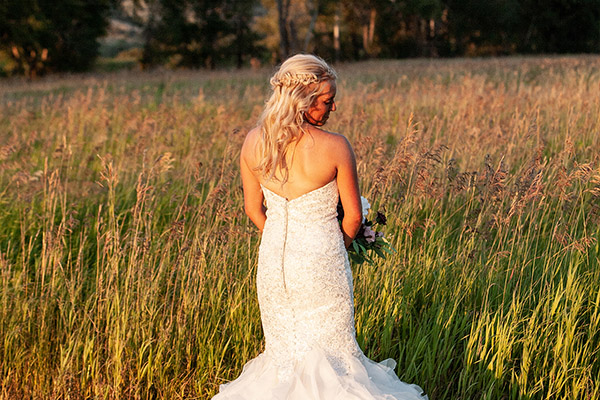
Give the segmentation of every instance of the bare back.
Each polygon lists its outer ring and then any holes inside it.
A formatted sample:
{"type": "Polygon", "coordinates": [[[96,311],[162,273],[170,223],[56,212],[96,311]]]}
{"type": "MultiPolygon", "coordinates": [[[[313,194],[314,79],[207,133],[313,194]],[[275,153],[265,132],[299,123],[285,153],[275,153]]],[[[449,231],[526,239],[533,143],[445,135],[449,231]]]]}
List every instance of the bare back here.
{"type": "Polygon", "coordinates": [[[344,208],[344,220],[341,224],[347,246],[351,242],[360,225],[362,217],[355,158],[351,147],[346,138],[342,135],[325,131],[313,126],[307,126],[306,131],[298,141],[290,145],[287,162],[288,168],[288,180],[282,185],[281,174],[276,172],[277,179],[266,180],[264,176],[257,170],[260,160],[258,145],[261,135],[260,128],[255,128],[249,132],[243,145],[240,159],[241,173],[244,192],[245,211],[261,231],[266,219],[262,186],[282,197],[291,200],[324,186],[335,179],[337,184],[340,200],[344,208]]]}
{"type": "Polygon", "coordinates": [[[282,186],[281,181],[282,175],[278,170],[276,174],[277,180],[265,181],[264,177],[257,175],[257,179],[263,186],[289,200],[296,198],[323,186],[335,179],[337,175],[338,157],[340,146],[345,139],[339,135],[309,126],[306,133],[289,148],[287,157],[288,173],[288,179],[282,186]]]}

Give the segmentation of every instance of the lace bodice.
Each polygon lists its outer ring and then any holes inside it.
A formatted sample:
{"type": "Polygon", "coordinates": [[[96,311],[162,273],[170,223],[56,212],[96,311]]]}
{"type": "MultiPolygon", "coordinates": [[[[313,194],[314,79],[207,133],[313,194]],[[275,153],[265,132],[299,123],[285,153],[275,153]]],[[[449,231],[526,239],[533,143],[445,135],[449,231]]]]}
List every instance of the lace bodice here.
{"type": "Polygon", "coordinates": [[[288,218],[292,223],[304,225],[311,224],[319,224],[317,225],[329,224],[332,219],[337,219],[337,214],[338,194],[336,181],[334,180],[320,187],[291,200],[288,200],[261,185],[267,204],[267,219],[271,218],[272,223],[283,222],[274,220],[280,217],[284,217],[288,213],[288,218]]]}

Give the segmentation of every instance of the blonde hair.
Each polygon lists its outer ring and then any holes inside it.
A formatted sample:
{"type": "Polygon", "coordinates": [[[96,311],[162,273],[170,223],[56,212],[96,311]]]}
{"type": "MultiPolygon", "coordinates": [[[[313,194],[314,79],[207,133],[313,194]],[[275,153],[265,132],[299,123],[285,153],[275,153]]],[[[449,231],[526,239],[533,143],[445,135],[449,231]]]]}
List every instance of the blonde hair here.
{"type": "Polygon", "coordinates": [[[305,120],[304,115],[317,97],[323,92],[321,82],[337,79],[335,71],[322,59],[314,55],[298,54],[286,60],[271,78],[270,82],[273,92],[266,104],[258,125],[261,130],[261,139],[258,145],[259,156],[260,162],[256,169],[268,180],[274,179],[279,180],[274,174],[280,172],[282,185],[287,181],[289,173],[286,157],[289,145],[300,138],[304,131],[302,127],[305,120]]]}

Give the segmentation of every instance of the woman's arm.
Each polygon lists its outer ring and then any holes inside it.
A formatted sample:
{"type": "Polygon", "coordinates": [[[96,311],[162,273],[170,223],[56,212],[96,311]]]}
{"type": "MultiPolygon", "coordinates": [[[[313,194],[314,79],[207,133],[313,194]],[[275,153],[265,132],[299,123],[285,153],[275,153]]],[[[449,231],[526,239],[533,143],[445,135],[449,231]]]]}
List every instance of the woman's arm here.
{"type": "Polygon", "coordinates": [[[244,208],[247,215],[262,233],[266,219],[266,209],[264,205],[264,198],[260,183],[249,164],[254,158],[255,140],[257,133],[256,129],[252,129],[248,134],[242,148],[240,159],[240,167],[244,196],[244,208]]]}
{"type": "Polygon", "coordinates": [[[340,136],[340,142],[337,148],[337,183],[341,201],[344,211],[344,215],[341,226],[346,248],[350,246],[362,223],[362,208],[358,183],[355,155],[349,142],[345,137],[340,136]]]}

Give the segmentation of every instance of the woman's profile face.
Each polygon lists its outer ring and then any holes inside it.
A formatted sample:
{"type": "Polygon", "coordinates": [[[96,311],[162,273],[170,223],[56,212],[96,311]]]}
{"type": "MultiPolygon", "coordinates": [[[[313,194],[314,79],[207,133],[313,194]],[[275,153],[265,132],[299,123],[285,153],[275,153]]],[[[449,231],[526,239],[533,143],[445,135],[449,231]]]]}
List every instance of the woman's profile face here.
{"type": "Polygon", "coordinates": [[[321,126],[326,123],[329,117],[329,113],[336,110],[336,107],[334,99],[336,94],[336,81],[328,80],[320,83],[320,88],[323,92],[316,98],[305,114],[306,121],[312,125],[317,126],[321,126]]]}

